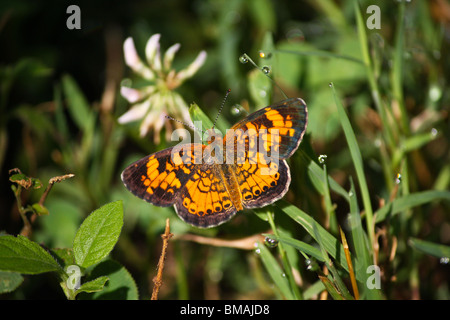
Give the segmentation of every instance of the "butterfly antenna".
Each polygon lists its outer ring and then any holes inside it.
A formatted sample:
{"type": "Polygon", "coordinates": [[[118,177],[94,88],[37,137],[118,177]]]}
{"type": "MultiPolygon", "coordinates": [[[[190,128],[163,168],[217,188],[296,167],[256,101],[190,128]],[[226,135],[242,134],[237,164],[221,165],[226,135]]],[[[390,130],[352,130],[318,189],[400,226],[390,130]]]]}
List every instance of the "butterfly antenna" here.
{"type": "Polygon", "coordinates": [[[183,125],[188,127],[194,130],[201,131],[199,132],[205,133],[205,131],[204,131],[199,128],[195,127],[194,125],[190,124],[187,123],[179,120],[167,115],[164,116],[169,119],[177,122],[183,124],[183,125]]]}
{"type": "Polygon", "coordinates": [[[214,121],[212,129],[214,129],[217,121],[227,99],[229,94],[231,91],[231,89],[228,89],[224,98],[222,104],[216,117],[214,121]]]}

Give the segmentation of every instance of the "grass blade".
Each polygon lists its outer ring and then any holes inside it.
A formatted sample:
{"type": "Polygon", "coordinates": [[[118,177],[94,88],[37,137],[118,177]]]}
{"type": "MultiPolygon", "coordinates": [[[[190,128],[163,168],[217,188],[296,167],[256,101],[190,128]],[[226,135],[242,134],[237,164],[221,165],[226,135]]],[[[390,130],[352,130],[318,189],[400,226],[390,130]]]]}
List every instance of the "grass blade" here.
{"type": "Polygon", "coordinates": [[[373,214],[371,202],[368,188],[365,176],[362,157],[358,144],[349,119],[344,108],[341,103],[337,98],[335,90],[333,85],[331,84],[332,89],[341,124],[345,135],[357,176],[361,193],[365,211],[366,217],[366,223],[370,241],[370,246],[373,253],[374,233],[373,214]]]}
{"type": "Polygon", "coordinates": [[[257,242],[257,247],[256,251],[260,256],[263,263],[270,276],[284,297],[289,300],[293,300],[294,296],[291,291],[288,281],[284,275],[284,273],[278,263],[269,250],[266,246],[259,242],[257,242]]]}
{"type": "MultiPolygon", "coordinates": [[[[299,224],[317,241],[315,232],[314,231],[314,224],[317,229],[320,235],[322,244],[329,255],[334,259],[348,272],[348,268],[344,251],[342,244],[333,236],[325,229],[312,218],[300,209],[292,205],[285,201],[281,200],[277,202],[276,207],[277,208],[286,214],[299,224]]],[[[358,259],[355,256],[354,260],[356,269],[360,268],[358,259]]],[[[364,278],[357,275],[357,281],[364,281],[364,278]]]]}
{"type": "Polygon", "coordinates": [[[410,238],[409,241],[410,245],[414,248],[427,254],[440,258],[446,259],[450,258],[450,246],[442,245],[443,244],[438,244],[427,241],[422,240],[415,238],[410,238]]]}
{"type": "Polygon", "coordinates": [[[445,200],[450,201],[450,191],[428,190],[427,191],[412,193],[402,197],[396,199],[375,212],[376,219],[375,220],[376,223],[380,222],[384,220],[389,216],[393,216],[405,210],[421,205],[431,202],[439,200],[445,200]]]}

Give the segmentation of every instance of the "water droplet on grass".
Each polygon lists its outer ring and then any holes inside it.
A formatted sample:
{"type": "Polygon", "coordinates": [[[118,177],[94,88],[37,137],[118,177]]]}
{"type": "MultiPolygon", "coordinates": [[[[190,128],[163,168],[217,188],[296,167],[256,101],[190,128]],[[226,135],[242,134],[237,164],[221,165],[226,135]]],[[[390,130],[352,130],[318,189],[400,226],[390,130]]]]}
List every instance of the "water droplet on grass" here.
{"type": "Polygon", "coordinates": [[[270,248],[274,248],[278,246],[278,240],[268,237],[267,238],[266,236],[264,241],[266,246],[270,248]]]}
{"type": "Polygon", "coordinates": [[[264,72],[263,73],[267,75],[270,74],[271,71],[269,67],[268,66],[264,66],[260,69],[264,72]]]}
{"type": "Polygon", "coordinates": [[[319,163],[324,164],[327,158],[327,155],[321,155],[318,157],[319,163]]]}
{"type": "Polygon", "coordinates": [[[244,54],[239,57],[239,61],[243,64],[245,64],[249,62],[249,60],[246,54],[244,54]]]}

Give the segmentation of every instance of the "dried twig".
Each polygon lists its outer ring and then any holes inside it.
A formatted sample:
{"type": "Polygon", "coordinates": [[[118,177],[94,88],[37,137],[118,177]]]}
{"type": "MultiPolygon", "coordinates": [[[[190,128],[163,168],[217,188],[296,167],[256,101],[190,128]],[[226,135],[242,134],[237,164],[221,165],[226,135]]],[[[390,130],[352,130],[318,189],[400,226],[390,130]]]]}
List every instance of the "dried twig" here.
{"type": "Polygon", "coordinates": [[[245,250],[255,250],[255,243],[259,241],[262,242],[264,241],[264,236],[260,235],[261,234],[251,236],[244,238],[230,240],[228,239],[210,238],[192,234],[184,234],[178,238],[178,240],[191,241],[202,244],[205,244],[214,246],[235,248],[245,250]]]}
{"type": "Polygon", "coordinates": [[[174,235],[170,233],[170,230],[169,219],[166,219],[166,222],[165,233],[161,236],[163,240],[162,250],[160,258],[158,264],[158,271],[156,277],[153,278],[154,286],[152,294],[151,300],[157,300],[159,291],[162,284],[162,278],[164,266],[164,262],[166,257],[166,252],[168,244],[169,239],[174,235]]]}
{"type": "Polygon", "coordinates": [[[342,229],[339,227],[341,237],[344,249],[346,259],[348,266],[351,281],[352,289],[353,287],[354,298],[359,301],[359,293],[355,276],[353,266],[350,255],[349,247],[344,233],[342,229]]]}
{"type": "Polygon", "coordinates": [[[47,196],[51,189],[54,183],[58,183],[66,179],[68,179],[74,177],[74,174],[65,174],[67,175],[58,176],[54,177],[49,180],[49,183],[46,189],[42,195],[39,201],[39,204],[43,206],[47,196]]]}

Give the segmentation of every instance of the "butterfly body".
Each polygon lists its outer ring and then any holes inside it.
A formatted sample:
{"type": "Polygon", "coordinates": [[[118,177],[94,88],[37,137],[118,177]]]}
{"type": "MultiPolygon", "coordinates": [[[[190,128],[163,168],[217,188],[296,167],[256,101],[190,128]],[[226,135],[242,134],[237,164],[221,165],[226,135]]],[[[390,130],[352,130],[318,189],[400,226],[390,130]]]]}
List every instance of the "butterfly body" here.
{"type": "Polygon", "coordinates": [[[292,98],[256,111],[234,125],[224,137],[216,136],[206,145],[195,143],[179,145],[157,152],[137,161],[126,168],[121,175],[125,185],[134,195],[158,206],[174,206],[177,213],[182,220],[195,226],[204,228],[216,226],[229,220],[239,211],[244,209],[262,207],[277,201],[285,195],[288,190],[291,179],[289,168],[286,161],[297,149],[306,130],[307,118],[306,104],[300,98],[292,98]]]}

